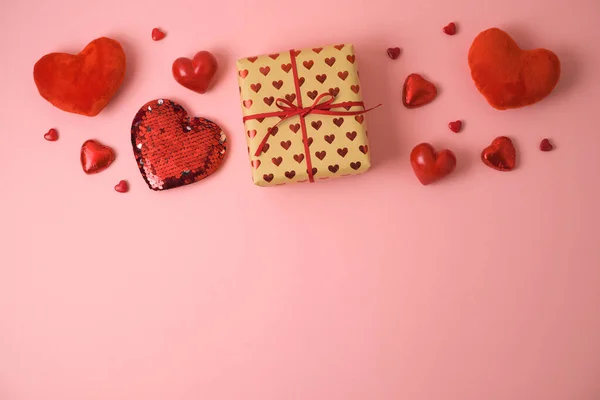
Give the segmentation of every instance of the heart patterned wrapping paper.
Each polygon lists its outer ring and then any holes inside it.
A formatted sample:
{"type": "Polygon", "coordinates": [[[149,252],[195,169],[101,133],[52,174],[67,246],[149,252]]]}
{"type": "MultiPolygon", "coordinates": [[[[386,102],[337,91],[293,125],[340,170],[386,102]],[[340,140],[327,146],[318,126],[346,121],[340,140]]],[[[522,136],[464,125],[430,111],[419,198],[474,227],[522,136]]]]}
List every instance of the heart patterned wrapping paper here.
{"type": "Polygon", "coordinates": [[[240,59],[236,62],[244,123],[253,180],[257,186],[272,186],[291,183],[310,182],[330,178],[364,173],[371,167],[365,112],[362,96],[354,48],[351,43],[290,51],[240,59]]]}

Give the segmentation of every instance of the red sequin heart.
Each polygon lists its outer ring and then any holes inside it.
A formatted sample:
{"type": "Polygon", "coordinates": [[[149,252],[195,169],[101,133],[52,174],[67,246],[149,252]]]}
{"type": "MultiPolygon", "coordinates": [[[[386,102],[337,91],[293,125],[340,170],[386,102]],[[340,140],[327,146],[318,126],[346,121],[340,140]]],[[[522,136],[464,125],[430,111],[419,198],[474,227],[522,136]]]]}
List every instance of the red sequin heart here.
{"type": "Polygon", "coordinates": [[[408,108],[416,108],[427,104],[433,101],[437,95],[437,90],[435,86],[418,74],[412,73],[406,79],[403,88],[403,104],[408,108]]]}
{"type": "Polygon", "coordinates": [[[456,32],[456,24],[453,22],[451,22],[443,28],[443,32],[447,34],[448,35],[454,35],[456,32]]]}
{"type": "Polygon", "coordinates": [[[127,181],[123,180],[121,180],[116,186],[115,184],[114,190],[120,193],[124,193],[128,192],[129,188],[127,181]]]}
{"type": "Polygon", "coordinates": [[[154,28],[152,31],[152,39],[155,41],[159,41],[161,40],[166,36],[164,32],[157,28],[154,28]]]}
{"type": "Polygon", "coordinates": [[[459,120],[451,122],[448,125],[449,129],[454,132],[457,133],[461,130],[462,126],[462,122],[459,120]]]}
{"type": "Polygon", "coordinates": [[[52,128],[45,134],[44,135],[44,139],[48,140],[49,141],[54,141],[58,140],[58,133],[56,129],[52,128]]]}
{"type": "Polygon", "coordinates": [[[396,48],[388,48],[387,50],[387,54],[390,58],[394,60],[398,58],[400,56],[401,50],[399,47],[394,47],[396,48]]]}
{"type": "Polygon", "coordinates": [[[131,138],[134,154],[141,173],[149,187],[154,190],[164,190],[193,183],[207,177],[216,171],[221,164],[226,151],[225,136],[220,127],[209,119],[194,117],[190,117],[182,106],[170,100],[164,99],[149,101],[137,113],[132,123],[131,138]]]}
{"type": "Polygon", "coordinates": [[[486,147],[482,152],[481,157],[482,161],[488,166],[499,171],[509,171],[513,170],[516,164],[516,150],[511,140],[507,137],[497,137],[490,146],[486,147]]]}
{"type": "Polygon", "coordinates": [[[435,152],[434,148],[429,143],[421,143],[412,149],[410,156],[411,165],[415,174],[420,182],[424,185],[430,184],[448,175],[455,169],[456,163],[455,155],[450,150],[444,149],[439,152],[435,152]]]}
{"type": "Polygon", "coordinates": [[[554,147],[553,146],[547,138],[546,138],[542,140],[539,146],[540,150],[546,152],[553,150],[554,147]]]}
{"type": "Polygon", "coordinates": [[[192,60],[182,57],[175,60],[172,66],[172,73],[176,81],[186,88],[201,94],[205,93],[216,73],[218,66],[216,58],[209,51],[201,51],[196,54],[192,60]]]}
{"type": "Polygon", "coordinates": [[[87,140],[81,147],[80,159],[83,169],[86,174],[94,174],[100,172],[109,167],[112,162],[114,161],[115,157],[114,151],[109,147],[102,144],[94,140],[87,140]]]}

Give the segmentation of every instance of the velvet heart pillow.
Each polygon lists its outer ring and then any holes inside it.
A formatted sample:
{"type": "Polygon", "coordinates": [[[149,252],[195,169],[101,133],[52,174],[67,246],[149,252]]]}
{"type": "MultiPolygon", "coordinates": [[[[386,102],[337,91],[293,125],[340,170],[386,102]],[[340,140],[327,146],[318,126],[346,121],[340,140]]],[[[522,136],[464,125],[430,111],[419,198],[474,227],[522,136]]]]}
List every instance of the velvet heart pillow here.
{"type": "Polygon", "coordinates": [[[501,110],[518,108],[533,104],[545,98],[555,87],[559,79],[561,71],[559,58],[552,52],[542,48],[530,50],[522,50],[512,38],[505,32],[497,28],[491,28],[480,33],[474,40],[469,51],[468,58],[472,78],[477,88],[492,107],[501,110]]]}
{"type": "Polygon", "coordinates": [[[122,84],[126,68],[126,56],[119,42],[109,38],[101,37],[91,42],[78,54],[55,53],[47,54],[37,61],[34,67],[34,79],[40,95],[52,104],[62,110],[87,116],[96,116],[108,103],[122,84]]]}

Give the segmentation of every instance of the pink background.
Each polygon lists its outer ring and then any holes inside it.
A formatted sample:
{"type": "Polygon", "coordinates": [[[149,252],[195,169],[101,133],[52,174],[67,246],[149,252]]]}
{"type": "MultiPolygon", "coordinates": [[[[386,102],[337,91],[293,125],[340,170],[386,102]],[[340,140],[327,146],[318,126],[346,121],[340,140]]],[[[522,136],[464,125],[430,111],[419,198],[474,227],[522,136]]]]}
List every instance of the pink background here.
{"type": "Polygon", "coordinates": [[[476,0],[442,1],[301,1],[295,6],[275,0],[192,2],[106,0],[94,3],[77,0],[1,1],[0,174],[2,185],[0,279],[0,400],[162,400],[166,399],[259,400],[398,400],[597,400],[600,395],[600,251],[597,228],[600,221],[598,99],[600,62],[597,0],[507,0],[492,5],[476,0]],[[355,43],[366,103],[386,105],[368,115],[374,168],[365,175],[332,181],[264,189],[251,184],[234,64],[237,57],[339,42],[355,43]],[[138,172],[130,146],[130,121],[143,102],[160,97],[176,99],[191,112],[217,120],[229,135],[230,151],[221,170],[204,182],[162,193],[149,191],[138,172]],[[548,47],[561,57],[564,74],[554,93],[542,103],[521,110],[500,112],[489,107],[471,83],[465,56],[476,33],[493,25],[507,30],[524,47],[548,47]],[[91,40],[104,34],[122,41],[130,64],[124,86],[112,103],[96,118],[67,114],[53,107],[38,95],[32,79],[33,62],[50,51],[78,52],[91,40]],[[210,94],[198,95],[178,85],[169,74],[172,61],[202,49],[213,51],[221,63],[220,77],[210,94]],[[416,181],[407,158],[412,147],[423,140],[456,151],[459,165],[453,176],[425,188],[416,181]],[[511,135],[518,147],[518,169],[509,173],[494,172],[479,161],[479,151],[498,135],[511,135]],[[411,72],[422,73],[440,87],[439,99],[422,109],[406,110],[401,104],[402,80],[411,72]],[[92,137],[116,148],[117,160],[109,169],[93,177],[82,172],[78,156],[82,142],[92,137]],[[466,128],[457,136],[445,126],[453,119],[464,119],[466,128]],[[557,150],[544,154],[536,148],[543,137],[551,138],[557,150]],[[455,19],[460,32],[452,38],[441,33],[442,26],[455,19]],[[149,32],[158,25],[168,33],[163,42],[152,42],[149,32]],[[52,126],[60,131],[60,141],[51,144],[41,137],[52,126]],[[117,194],[112,187],[122,178],[131,182],[129,194],[117,194]],[[387,59],[385,48],[398,45],[404,49],[398,61],[387,59]]]}

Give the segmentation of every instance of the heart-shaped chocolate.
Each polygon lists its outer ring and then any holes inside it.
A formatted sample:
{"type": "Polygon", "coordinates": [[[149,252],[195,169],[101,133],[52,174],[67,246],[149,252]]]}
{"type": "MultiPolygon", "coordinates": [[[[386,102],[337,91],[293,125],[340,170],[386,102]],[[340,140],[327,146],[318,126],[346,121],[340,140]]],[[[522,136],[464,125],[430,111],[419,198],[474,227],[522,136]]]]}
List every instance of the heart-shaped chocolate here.
{"type": "Polygon", "coordinates": [[[420,74],[412,73],[406,79],[403,88],[403,103],[406,108],[416,108],[427,104],[433,101],[437,95],[437,89],[433,84],[425,79],[420,74]]]}
{"type": "Polygon", "coordinates": [[[115,158],[114,152],[111,148],[100,143],[94,140],[88,140],[82,144],[80,155],[80,159],[83,169],[86,174],[94,174],[100,172],[109,167],[115,158]]]}
{"type": "Polygon", "coordinates": [[[481,157],[482,161],[488,166],[499,171],[509,171],[513,170],[516,164],[516,150],[511,140],[507,137],[502,136],[495,139],[490,146],[486,147],[482,152],[481,157]]]}
{"type": "Polygon", "coordinates": [[[559,79],[561,71],[559,58],[552,52],[546,49],[522,50],[512,38],[505,32],[497,28],[491,28],[480,33],[474,40],[469,50],[468,59],[472,78],[477,88],[492,107],[501,110],[518,108],[533,104],[545,98],[555,87],[559,79]]]}
{"type": "Polygon", "coordinates": [[[122,84],[125,75],[126,63],[126,56],[119,42],[110,38],[102,37],[91,42],[77,55],[62,53],[55,53],[47,54],[37,61],[34,67],[34,80],[40,95],[52,104],[62,110],[87,116],[95,116],[106,106],[122,84]]]}
{"type": "Polygon", "coordinates": [[[138,112],[133,121],[131,131],[131,139],[137,164],[143,177],[150,188],[154,190],[165,190],[193,183],[207,177],[217,170],[223,160],[226,150],[226,137],[222,130],[216,123],[204,118],[190,117],[182,106],[168,99],[158,99],[146,103],[138,112]]]}

